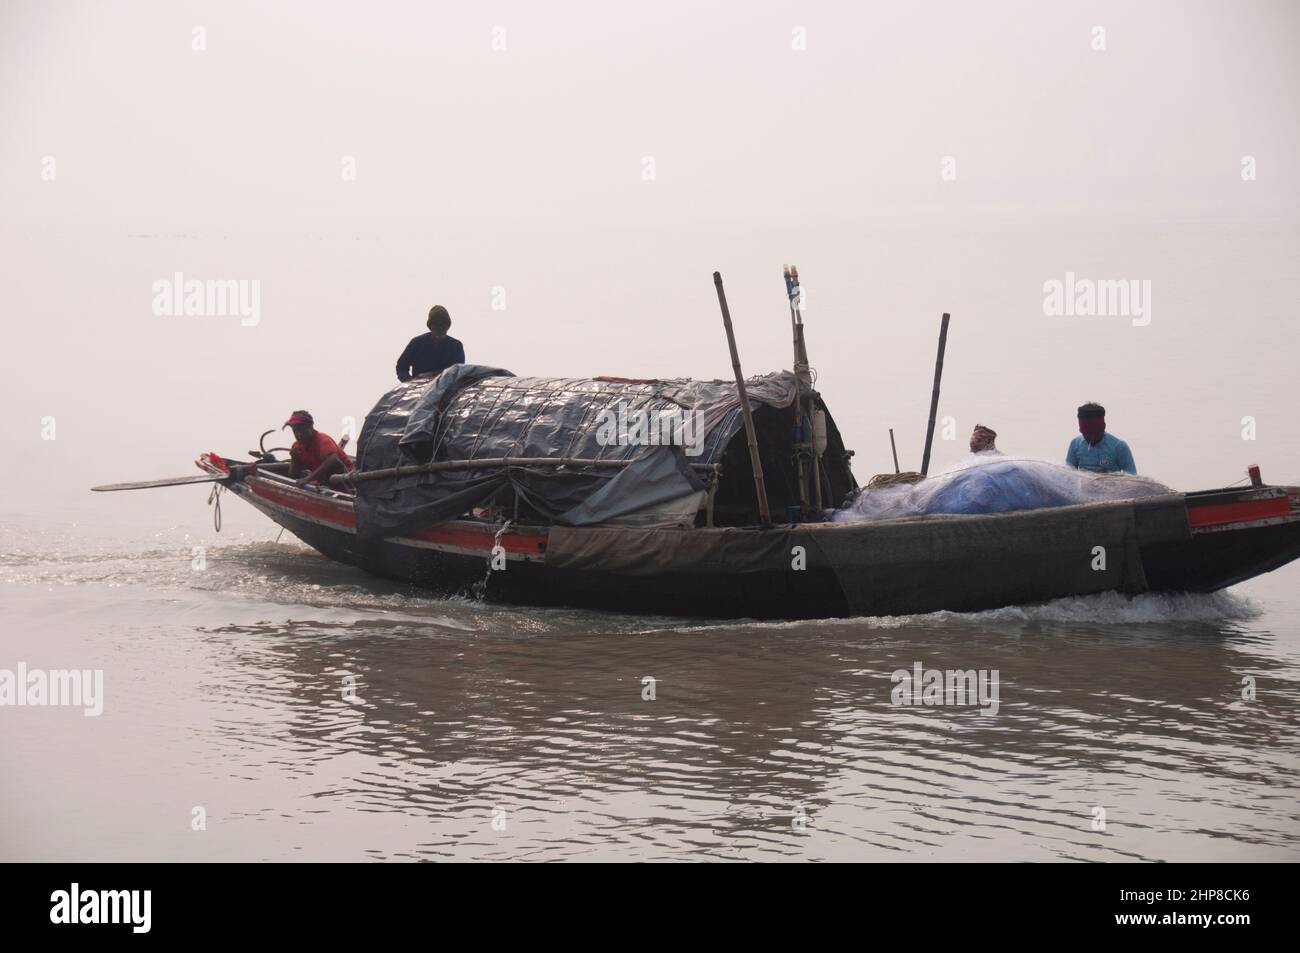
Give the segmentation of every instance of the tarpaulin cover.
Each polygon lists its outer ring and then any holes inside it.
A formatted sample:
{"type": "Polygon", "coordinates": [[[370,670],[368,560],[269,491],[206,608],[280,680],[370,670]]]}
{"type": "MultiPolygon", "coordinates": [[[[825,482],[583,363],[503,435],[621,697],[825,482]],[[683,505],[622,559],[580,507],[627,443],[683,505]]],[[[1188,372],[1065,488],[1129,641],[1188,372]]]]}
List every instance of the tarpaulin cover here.
{"type": "Polygon", "coordinates": [[[736,529],[705,530],[594,528],[552,528],[548,539],[547,566],[557,569],[636,576],[667,574],[765,574],[771,585],[797,587],[795,572],[833,572],[849,611],[862,614],[977,609],[993,604],[1030,603],[1059,597],[1115,590],[1134,593],[1148,588],[1139,547],[1188,539],[1185,502],[1179,493],[1133,502],[1098,503],[988,516],[936,516],[837,524],[808,524],[764,530],[736,529]],[[798,546],[805,552],[804,569],[795,570],[792,556],[798,546]]]}
{"type": "MultiPolygon", "coordinates": [[[[560,525],[595,525],[701,491],[705,484],[689,464],[716,462],[742,424],[734,381],[519,378],[502,369],[458,364],[432,379],[414,379],[389,390],[367,416],[358,445],[356,465],[363,471],[434,461],[470,461],[488,458],[562,458],[630,461],[622,467],[538,466],[491,467],[433,472],[359,483],[356,511],[358,535],[371,538],[405,534],[460,515],[496,497],[510,488],[537,514],[560,525]],[[673,419],[674,414],[694,413],[699,433],[679,428],[676,438],[692,445],[652,445],[608,440],[601,427],[607,410],[634,421],[639,411],[655,419],[673,419]]],[[[795,400],[796,384],[793,374],[784,371],[746,381],[751,405],[789,406],[795,400]]]]}
{"type": "Polygon", "coordinates": [[[996,453],[982,452],[921,482],[864,489],[849,505],[834,514],[835,522],[939,514],[992,514],[1100,501],[1134,499],[1170,493],[1170,488],[1151,479],[1125,474],[1101,474],[1034,459],[1009,457],[996,453]]]}

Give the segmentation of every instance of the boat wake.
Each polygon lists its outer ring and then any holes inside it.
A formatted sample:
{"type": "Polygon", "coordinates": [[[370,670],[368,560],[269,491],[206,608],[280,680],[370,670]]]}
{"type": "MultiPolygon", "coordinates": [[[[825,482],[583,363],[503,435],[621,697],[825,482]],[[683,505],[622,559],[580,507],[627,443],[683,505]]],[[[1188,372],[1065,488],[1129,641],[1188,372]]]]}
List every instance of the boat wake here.
{"type": "Polygon", "coordinates": [[[908,616],[886,616],[852,620],[883,628],[919,623],[931,624],[949,622],[973,623],[1038,622],[1097,625],[1127,625],[1151,623],[1243,621],[1258,617],[1263,611],[1249,598],[1229,592],[1168,594],[1164,593],[1145,593],[1132,596],[1108,592],[1094,595],[1061,598],[1037,605],[1012,606],[972,613],[940,612],[908,616]]]}
{"type": "MultiPolygon", "coordinates": [[[[1002,629],[1042,623],[1099,627],[1178,623],[1219,623],[1253,620],[1264,611],[1249,597],[1226,591],[1206,594],[1193,593],[1173,594],[1147,593],[1131,596],[1113,592],[1094,595],[1062,598],[1039,604],[1006,607],[970,613],[947,611],[910,615],[834,618],[815,621],[768,621],[746,620],[741,623],[746,628],[762,629],[805,628],[810,625],[888,630],[912,627],[933,629],[947,626],[966,629],[1002,629]]],[[[737,628],[736,621],[682,626],[666,626],[639,633],[701,631],[737,628]]]]}

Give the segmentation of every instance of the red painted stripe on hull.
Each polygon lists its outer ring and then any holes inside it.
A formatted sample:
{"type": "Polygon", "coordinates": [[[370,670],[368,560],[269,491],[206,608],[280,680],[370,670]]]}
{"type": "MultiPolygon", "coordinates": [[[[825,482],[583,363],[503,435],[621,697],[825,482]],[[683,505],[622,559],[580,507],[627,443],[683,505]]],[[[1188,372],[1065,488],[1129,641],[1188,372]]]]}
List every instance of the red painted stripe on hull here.
{"type": "MultiPolygon", "coordinates": [[[[508,553],[531,555],[544,555],[546,551],[546,535],[505,533],[498,542],[495,529],[489,526],[481,527],[450,523],[428,529],[406,537],[430,543],[482,550],[485,554],[491,552],[494,545],[499,545],[508,553]]],[[[282,488],[261,480],[247,480],[246,484],[254,495],[293,512],[348,530],[355,530],[356,520],[351,503],[316,496],[315,494],[282,488]]]]}
{"type": "Polygon", "coordinates": [[[1284,496],[1271,499],[1239,501],[1228,503],[1189,507],[1188,512],[1189,523],[1193,528],[1259,520],[1269,518],[1290,516],[1291,507],[1290,499],[1284,496]]]}
{"type": "Polygon", "coordinates": [[[355,529],[355,516],[352,506],[346,503],[324,499],[308,493],[285,490],[262,481],[248,480],[247,485],[254,495],[300,514],[340,526],[355,529]]]}

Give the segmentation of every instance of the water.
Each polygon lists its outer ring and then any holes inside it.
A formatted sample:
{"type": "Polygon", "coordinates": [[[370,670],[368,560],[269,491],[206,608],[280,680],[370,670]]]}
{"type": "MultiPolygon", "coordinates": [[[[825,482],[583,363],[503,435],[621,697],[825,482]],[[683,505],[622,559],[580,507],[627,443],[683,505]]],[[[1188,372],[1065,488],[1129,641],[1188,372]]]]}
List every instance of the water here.
{"type": "Polygon", "coordinates": [[[511,520],[506,520],[501,524],[494,537],[490,552],[494,555],[485,561],[487,568],[483,579],[477,584],[472,589],[468,594],[478,601],[482,601],[486,595],[493,568],[493,561],[497,556],[497,549],[502,538],[510,528],[511,520]]]}
{"type": "Polygon", "coordinates": [[[526,374],[728,375],[710,270],[724,271],[747,371],[787,364],[790,337],[778,266],[796,260],[810,292],[809,349],[860,480],[892,469],[887,429],[895,428],[903,468],[918,466],[940,312],[953,312],[933,469],[959,461],[974,423],[992,425],[1006,454],[1062,460],[1081,401],[1105,402],[1110,427],[1132,445],[1140,473],[1182,490],[1229,485],[1257,462],[1270,482],[1300,484],[1300,430],[1294,428],[1298,227],[1149,221],[1135,214],[1123,222],[873,221],[849,226],[667,223],[492,229],[187,230],[170,238],[152,227],[0,229],[18,278],[11,287],[11,366],[0,377],[11,463],[0,476],[0,666],[103,668],[106,710],[96,719],[68,709],[0,708],[0,859],[736,858],[1296,860],[1300,855],[1300,564],[1211,598],[1084,599],[972,615],[776,624],[643,618],[438,600],[325,561],[229,494],[218,536],[203,486],[92,496],[88,485],[188,473],[198,451],[239,454],[302,405],[336,438],[388,385],[397,351],[423,323],[412,302],[509,285],[509,311],[467,304],[453,315],[471,358],[526,374]],[[263,322],[158,319],[150,311],[152,280],[179,271],[265,280],[263,322]],[[1045,318],[1041,286],[1069,269],[1081,275],[1153,278],[1157,297],[1153,322],[1045,318]],[[919,662],[926,668],[998,670],[1001,709],[892,707],[890,674],[919,662]],[[564,308],[573,261],[589,276],[580,302],[564,308]],[[1255,679],[1256,701],[1242,700],[1243,677],[1255,679]],[[642,700],[643,678],[655,678],[655,701],[642,700]]]}
{"type": "Polygon", "coordinates": [[[78,500],[56,518],[4,513],[0,552],[4,666],[103,668],[106,700],[99,719],[65,708],[4,708],[0,858],[7,860],[519,859],[1296,860],[1300,855],[1300,690],[1300,614],[1294,566],[1229,593],[1195,597],[1087,598],[980,613],[794,623],[714,622],[482,605],[471,599],[435,599],[323,559],[229,497],[223,534],[212,535],[202,487],[78,500]],[[1001,710],[893,707],[891,673],[919,661],[927,668],[998,669],[1001,710]],[[1242,677],[1256,679],[1257,700],[1241,700],[1242,677]],[[644,677],[655,678],[655,700],[643,700],[644,677]],[[191,829],[199,807],[207,829],[191,829]]]}

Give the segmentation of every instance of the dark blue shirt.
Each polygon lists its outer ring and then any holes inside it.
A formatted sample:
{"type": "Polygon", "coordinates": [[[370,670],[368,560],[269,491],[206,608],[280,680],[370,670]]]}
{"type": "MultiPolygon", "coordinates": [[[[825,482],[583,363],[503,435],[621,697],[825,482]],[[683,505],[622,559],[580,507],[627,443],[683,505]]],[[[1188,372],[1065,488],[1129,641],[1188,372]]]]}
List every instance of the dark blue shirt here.
{"type": "Polygon", "coordinates": [[[435,341],[431,333],[425,333],[417,336],[410,341],[397,361],[396,370],[398,379],[404,382],[415,376],[427,374],[436,374],[455,364],[465,363],[465,356],[462,342],[447,335],[435,341]]]}

